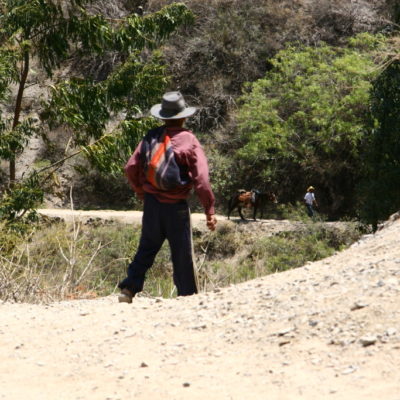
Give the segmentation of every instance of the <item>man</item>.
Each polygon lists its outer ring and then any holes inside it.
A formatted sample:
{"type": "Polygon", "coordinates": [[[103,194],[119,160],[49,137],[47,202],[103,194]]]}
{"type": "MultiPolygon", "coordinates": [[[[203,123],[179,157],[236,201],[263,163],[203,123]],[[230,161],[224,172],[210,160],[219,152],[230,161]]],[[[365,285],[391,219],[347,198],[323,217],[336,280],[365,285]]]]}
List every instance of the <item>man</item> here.
{"type": "Polygon", "coordinates": [[[152,266],[154,259],[166,238],[169,242],[173,267],[173,277],[178,296],[182,296],[196,294],[197,290],[192,253],[192,241],[190,221],[190,211],[186,200],[193,187],[205,211],[207,224],[209,230],[215,230],[217,222],[214,207],[215,199],[209,181],[208,163],[202,147],[193,133],[183,127],[185,120],[196,112],[196,108],[187,106],[181,92],[168,92],[163,95],[162,103],[153,106],[150,111],[153,117],[163,120],[164,125],[149,132],[138,146],[126,165],[125,170],[128,181],[138,197],[144,201],[141,238],[137,252],[128,268],[127,277],[118,285],[121,290],[119,301],[131,303],[134,296],[143,289],[146,271],[152,266]],[[158,167],[160,157],[166,161],[163,165],[167,170],[166,175],[173,170],[172,163],[178,171],[178,183],[171,186],[162,181],[164,172],[160,173],[158,167]],[[172,162],[167,154],[168,145],[171,150],[172,162]]]}
{"type": "Polygon", "coordinates": [[[304,201],[307,209],[307,214],[311,217],[315,216],[314,215],[314,210],[313,206],[318,207],[318,205],[315,198],[314,190],[315,190],[313,186],[309,186],[311,187],[308,187],[307,192],[304,197],[304,201]]]}

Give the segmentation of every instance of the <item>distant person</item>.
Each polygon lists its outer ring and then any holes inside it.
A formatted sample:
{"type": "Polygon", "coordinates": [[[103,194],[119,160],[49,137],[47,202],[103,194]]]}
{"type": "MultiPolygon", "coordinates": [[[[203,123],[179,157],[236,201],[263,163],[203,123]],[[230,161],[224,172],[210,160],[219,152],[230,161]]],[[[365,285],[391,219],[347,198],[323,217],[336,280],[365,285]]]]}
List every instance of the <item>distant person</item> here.
{"type": "Polygon", "coordinates": [[[214,231],[217,223],[214,207],[215,199],[210,185],[208,163],[201,145],[193,133],[183,127],[185,120],[196,112],[196,108],[187,106],[181,92],[166,92],[162,99],[162,103],[152,107],[150,113],[155,117],[162,120],[164,124],[157,128],[150,130],[137,147],[125,167],[125,171],[128,181],[138,197],[144,201],[141,237],[136,254],[128,267],[127,276],[119,285],[121,292],[119,302],[131,303],[133,297],[143,289],[146,273],[152,264],[165,239],[169,242],[173,267],[173,278],[179,297],[197,293],[197,289],[194,268],[190,219],[190,211],[186,200],[193,187],[205,211],[207,227],[214,231]]]}
{"type": "Polygon", "coordinates": [[[313,217],[315,214],[314,207],[318,207],[318,205],[315,197],[314,190],[315,190],[313,186],[309,186],[307,190],[307,192],[304,197],[304,201],[307,209],[307,214],[311,217],[313,217]]]}

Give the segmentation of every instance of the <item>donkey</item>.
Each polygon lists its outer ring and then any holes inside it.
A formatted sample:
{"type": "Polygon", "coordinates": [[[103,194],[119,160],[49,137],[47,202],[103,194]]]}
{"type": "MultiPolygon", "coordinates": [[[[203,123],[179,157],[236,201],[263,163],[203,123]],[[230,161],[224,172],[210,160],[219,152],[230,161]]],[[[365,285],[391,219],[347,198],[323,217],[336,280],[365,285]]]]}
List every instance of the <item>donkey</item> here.
{"type": "Polygon", "coordinates": [[[242,208],[253,208],[253,218],[255,222],[258,209],[260,209],[261,213],[261,219],[263,218],[263,214],[265,202],[269,201],[275,204],[277,203],[277,198],[275,194],[271,191],[263,193],[253,188],[250,192],[243,189],[239,189],[237,193],[230,198],[228,206],[228,219],[230,219],[230,214],[236,207],[242,220],[246,220],[242,213],[242,208]]]}

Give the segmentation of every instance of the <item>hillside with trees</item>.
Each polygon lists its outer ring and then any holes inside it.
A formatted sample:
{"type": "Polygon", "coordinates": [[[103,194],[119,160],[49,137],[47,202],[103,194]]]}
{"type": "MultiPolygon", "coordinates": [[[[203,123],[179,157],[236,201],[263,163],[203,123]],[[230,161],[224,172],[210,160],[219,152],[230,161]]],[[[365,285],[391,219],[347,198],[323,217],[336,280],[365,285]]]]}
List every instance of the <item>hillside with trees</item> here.
{"type": "Polygon", "coordinates": [[[362,179],[368,172],[373,150],[364,152],[373,139],[378,117],[372,113],[372,86],[390,58],[396,55],[396,19],[399,13],[397,2],[385,1],[364,2],[328,1],[201,1],[191,0],[179,4],[168,1],[145,1],[123,2],[86,1],[42,2],[19,2],[3,1],[2,66],[3,121],[1,130],[2,187],[17,184],[13,191],[18,191],[22,175],[27,195],[19,191],[18,199],[3,198],[3,213],[22,202],[29,208],[46,198],[64,206],[69,203],[69,191],[73,181],[76,204],[83,207],[131,207],[135,205],[122,177],[122,166],[145,130],[155,122],[145,116],[149,106],[158,101],[163,90],[179,88],[191,103],[199,107],[199,113],[188,124],[200,135],[210,157],[212,178],[221,213],[230,194],[236,188],[273,189],[284,203],[296,203],[309,182],[318,187],[323,212],[331,218],[363,215],[369,220],[362,179]],[[21,164],[22,172],[16,171],[16,162],[33,137],[40,137],[42,151],[35,154],[30,166],[21,164]]]}

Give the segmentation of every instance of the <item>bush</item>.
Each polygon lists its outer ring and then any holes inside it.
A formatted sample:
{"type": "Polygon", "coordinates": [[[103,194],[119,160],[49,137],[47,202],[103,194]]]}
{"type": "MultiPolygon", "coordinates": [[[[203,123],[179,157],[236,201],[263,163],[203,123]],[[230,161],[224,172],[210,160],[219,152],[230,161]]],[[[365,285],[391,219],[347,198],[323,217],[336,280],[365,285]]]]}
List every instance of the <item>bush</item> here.
{"type": "Polygon", "coordinates": [[[0,222],[0,254],[4,257],[10,254],[14,250],[16,246],[24,240],[23,237],[8,226],[4,222],[0,222]]]}
{"type": "Polygon", "coordinates": [[[256,242],[248,255],[254,268],[258,268],[257,276],[284,271],[290,269],[299,267],[303,265],[308,261],[314,261],[333,255],[334,249],[329,247],[327,243],[314,235],[302,235],[291,238],[287,236],[283,237],[275,237],[262,239],[256,242]]]}

